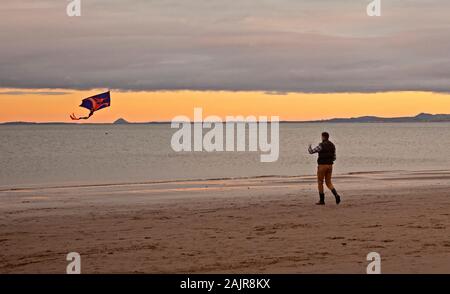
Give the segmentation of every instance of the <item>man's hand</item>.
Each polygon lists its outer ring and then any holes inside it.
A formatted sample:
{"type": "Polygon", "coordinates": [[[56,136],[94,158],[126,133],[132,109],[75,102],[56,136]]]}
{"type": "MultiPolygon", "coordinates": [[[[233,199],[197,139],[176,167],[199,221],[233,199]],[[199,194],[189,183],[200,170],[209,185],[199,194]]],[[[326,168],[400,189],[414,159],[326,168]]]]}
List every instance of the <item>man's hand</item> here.
{"type": "Polygon", "coordinates": [[[310,143],[308,150],[309,153],[312,154],[320,152],[322,148],[320,144],[317,147],[313,148],[312,147],[310,143]]]}

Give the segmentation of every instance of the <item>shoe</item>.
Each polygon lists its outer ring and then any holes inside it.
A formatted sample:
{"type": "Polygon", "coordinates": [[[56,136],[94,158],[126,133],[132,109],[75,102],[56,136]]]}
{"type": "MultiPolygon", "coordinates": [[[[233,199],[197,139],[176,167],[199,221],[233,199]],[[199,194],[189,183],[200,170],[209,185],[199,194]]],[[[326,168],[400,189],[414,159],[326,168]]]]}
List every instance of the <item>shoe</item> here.
{"type": "Polygon", "coordinates": [[[333,189],[331,190],[334,196],[335,196],[336,204],[339,204],[341,202],[341,198],[339,194],[337,193],[336,189],[333,189]]]}
{"type": "Polygon", "coordinates": [[[325,194],[323,193],[319,193],[320,198],[318,199],[320,199],[318,203],[315,204],[317,205],[325,205],[325,194]]]}
{"type": "Polygon", "coordinates": [[[339,205],[341,201],[341,199],[339,195],[338,195],[335,196],[336,204],[339,205]]]}

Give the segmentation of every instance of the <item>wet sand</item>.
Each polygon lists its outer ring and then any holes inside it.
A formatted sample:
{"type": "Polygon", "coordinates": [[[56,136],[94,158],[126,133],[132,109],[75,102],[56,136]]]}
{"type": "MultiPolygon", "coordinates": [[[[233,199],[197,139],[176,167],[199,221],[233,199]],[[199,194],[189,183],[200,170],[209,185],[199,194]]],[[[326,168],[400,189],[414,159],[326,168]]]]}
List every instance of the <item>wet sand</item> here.
{"type": "Polygon", "coordinates": [[[0,273],[65,273],[67,252],[81,253],[82,273],[365,273],[368,253],[374,251],[382,255],[382,273],[450,273],[450,171],[408,171],[355,173],[336,177],[335,184],[344,200],[338,207],[329,191],[324,208],[313,205],[317,200],[315,177],[275,177],[103,185],[4,189],[0,191],[0,273]]]}

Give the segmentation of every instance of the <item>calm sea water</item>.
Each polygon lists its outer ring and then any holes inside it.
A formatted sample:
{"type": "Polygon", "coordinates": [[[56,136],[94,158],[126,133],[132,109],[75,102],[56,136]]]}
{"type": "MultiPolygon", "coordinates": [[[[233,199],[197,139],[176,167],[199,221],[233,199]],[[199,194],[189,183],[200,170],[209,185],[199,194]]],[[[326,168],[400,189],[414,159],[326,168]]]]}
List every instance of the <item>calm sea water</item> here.
{"type": "Polygon", "coordinates": [[[109,183],[163,180],[219,178],[271,175],[310,175],[315,173],[316,156],[310,156],[306,151],[308,144],[320,142],[320,134],[324,129],[330,132],[338,150],[338,158],[335,168],[335,173],[388,170],[415,170],[448,169],[450,165],[450,123],[406,123],[404,124],[281,124],[280,129],[280,156],[278,161],[273,163],[260,163],[260,153],[237,152],[203,153],[175,153],[170,146],[171,137],[175,130],[171,129],[169,125],[66,125],[0,126],[0,186],[5,187],[36,185],[109,183]]]}

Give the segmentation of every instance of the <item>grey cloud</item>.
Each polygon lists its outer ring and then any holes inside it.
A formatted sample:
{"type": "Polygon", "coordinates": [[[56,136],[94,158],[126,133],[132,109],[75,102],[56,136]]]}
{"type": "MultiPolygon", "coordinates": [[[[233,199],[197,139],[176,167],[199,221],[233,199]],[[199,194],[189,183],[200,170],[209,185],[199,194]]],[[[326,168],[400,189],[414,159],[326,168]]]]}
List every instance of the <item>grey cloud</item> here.
{"type": "Polygon", "coordinates": [[[0,87],[29,88],[65,88],[76,89],[107,88],[125,90],[258,90],[270,93],[297,92],[365,92],[399,90],[415,90],[447,92],[450,84],[450,26],[447,13],[450,8],[450,2],[442,0],[428,1],[383,1],[382,18],[370,18],[365,15],[365,6],[370,1],[342,1],[244,0],[236,2],[214,0],[102,1],[82,1],[82,18],[70,18],[65,15],[65,1],[20,1],[4,0],[0,9],[0,87]]]}

